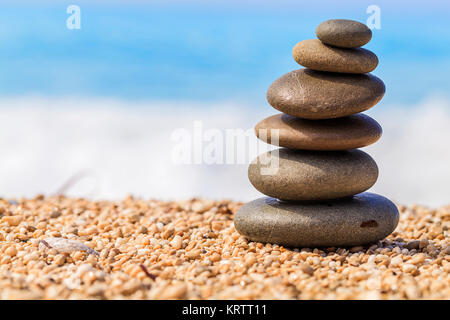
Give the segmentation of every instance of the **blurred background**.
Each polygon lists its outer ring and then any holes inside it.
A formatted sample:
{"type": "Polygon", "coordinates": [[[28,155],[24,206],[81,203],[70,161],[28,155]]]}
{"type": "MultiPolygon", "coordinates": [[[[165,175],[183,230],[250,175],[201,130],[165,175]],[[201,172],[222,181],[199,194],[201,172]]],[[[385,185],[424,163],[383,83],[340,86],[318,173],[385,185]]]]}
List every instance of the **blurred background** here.
{"type": "Polygon", "coordinates": [[[384,133],[380,141],[365,149],[379,164],[380,176],[372,191],[380,193],[401,204],[417,203],[434,206],[450,204],[450,3],[446,1],[319,1],[213,1],[17,1],[2,1],[0,13],[0,197],[31,197],[38,193],[50,194],[66,190],[68,195],[107,199],[119,199],[129,194],[147,198],[176,199],[194,196],[247,201],[260,195],[247,180],[247,164],[223,165],[177,165],[172,162],[173,141],[169,138],[177,127],[192,130],[194,121],[202,121],[204,129],[251,128],[265,117],[276,113],[265,100],[266,90],[277,77],[300,67],[292,58],[292,48],[299,41],[315,37],[315,29],[322,21],[333,18],[355,19],[365,23],[371,14],[366,12],[369,5],[380,6],[381,28],[373,30],[373,40],[365,47],[378,55],[380,64],[373,73],[385,82],[387,89],[384,99],[367,113],[382,125],[384,133]],[[81,29],[67,29],[66,22],[70,15],[65,11],[70,4],[81,8],[81,29]]]}

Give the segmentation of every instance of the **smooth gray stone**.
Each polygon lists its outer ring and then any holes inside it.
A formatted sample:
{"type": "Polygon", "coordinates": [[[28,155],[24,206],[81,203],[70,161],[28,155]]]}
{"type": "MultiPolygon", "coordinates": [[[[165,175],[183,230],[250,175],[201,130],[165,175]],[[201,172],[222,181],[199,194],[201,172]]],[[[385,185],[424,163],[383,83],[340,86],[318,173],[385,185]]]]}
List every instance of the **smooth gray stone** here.
{"type": "Polygon", "coordinates": [[[371,72],[378,66],[378,58],[374,53],[368,50],[361,48],[350,49],[346,48],[339,48],[327,45],[316,39],[311,39],[307,40],[303,40],[296,44],[293,50],[293,56],[296,62],[305,67],[315,70],[330,72],[351,73],[359,74],[371,72]]]}
{"type": "Polygon", "coordinates": [[[271,243],[292,247],[311,247],[350,246],[361,245],[375,242],[384,238],[394,231],[399,221],[399,213],[396,205],[383,196],[366,192],[346,199],[316,203],[286,202],[268,197],[259,198],[242,206],[235,216],[234,224],[239,233],[256,242],[271,243]]]}
{"type": "Polygon", "coordinates": [[[364,147],[376,142],[382,136],[382,128],[375,120],[364,114],[360,113],[351,116],[333,119],[315,120],[310,120],[293,117],[286,114],[277,114],[269,117],[259,122],[255,127],[255,132],[257,137],[265,142],[291,149],[316,150],[325,150],[329,151],[338,150],[346,150],[364,147]],[[272,133],[278,134],[278,138],[273,143],[271,137],[272,133]]]}
{"type": "Polygon", "coordinates": [[[375,184],[378,177],[378,168],[375,161],[366,153],[358,149],[338,151],[315,151],[280,148],[261,154],[249,165],[248,172],[249,180],[256,189],[265,195],[283,200],[300,201],[323,200],[331,200],[351,196],[365,191],[375,184]]]}
{"type": "Polygon", "coordinates": [[[333,19],[322,22],[317,28],[316,33],[317,37],[324,43],[339,47],[350,48],[354,48],[362,46],[368,43],[372,37],[372,32],[366,25],[354,20],[340,19],[333,19]]]}
{"type": "Polygon", "coordinates": [[[280,111],[292,116],[307,119],[326,119],[343,117],[361,112],[369,109],[379,102],[383,98],[385,91],[385,86],[381,79],[369,73],[365,74],[334,73],[317,71],[309,69],[298,69],[285,74],[273,82],[269,88],[266,95],[267,100],[271,106],[280,111]]]}

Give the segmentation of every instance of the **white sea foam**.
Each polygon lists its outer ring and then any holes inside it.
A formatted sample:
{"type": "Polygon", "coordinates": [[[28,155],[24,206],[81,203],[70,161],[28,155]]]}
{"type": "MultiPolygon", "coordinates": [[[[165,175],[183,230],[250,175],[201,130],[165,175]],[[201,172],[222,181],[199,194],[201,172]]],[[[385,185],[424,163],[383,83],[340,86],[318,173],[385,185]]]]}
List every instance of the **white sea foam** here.
{"type": "MultiPolygon", "coordinates": [[[[175,144],[170,138],[174,129],[181,128],[192,130],[194,120],[203,121],[204,129],[215,128],[223,130],[234,128],[249,129],[261,119],[276,112],[267,105],[259,108],[236,103],[152,102],[140,103],[125,101],[95,99],[17,98],[12,99],[0,98],[2,121],[0,128],[0,196],[7,197],[33,196],[37,193],[52,194],[72,176],[77,174],[86,175],[70,188],[66,194],[97,198],[118,199],[130,194],[147,198],[176,199],[197,196],[212,198],[227,198],[246,201],[260,196],[247,179],[247,165],[175,165],[172,161],[172,150],[175,144]]],[[[366,149],[379,164],[380,176],[372,191],[383,194],[397,202],[406,204],[419,203],[434,206],[450,203],[450,100],[433,98],[414,106],[385,106],[371,110],[367,113],[378,120],[383,127],[384,133],[380,141],[366,149]]]]}

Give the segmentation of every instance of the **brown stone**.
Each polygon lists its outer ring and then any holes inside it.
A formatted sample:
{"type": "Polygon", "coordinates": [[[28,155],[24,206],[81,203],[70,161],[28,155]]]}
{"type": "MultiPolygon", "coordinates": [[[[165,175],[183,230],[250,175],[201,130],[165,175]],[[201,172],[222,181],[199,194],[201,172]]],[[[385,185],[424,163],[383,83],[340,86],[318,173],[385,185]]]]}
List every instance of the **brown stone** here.
{"type": "Polygon", "coordinates": [[[347,48],[354,48],[362,46],[368,43],[372,37],[372,31],[365,25],[357,21],[342,19],[333,19],[322,22],[317,28],[316,33],[317,37],[324,43],[335,46],[347,48]]]}
{"type": "Polygon", "coordinates": [[[248,169],[249,180],[257,190],[268,196],[284,200],[308,201],[334,199],[346,197],[363,192],[368,189],[376,182],[378,175],[378,168],[374,160],[366,153],[357,149],[342,151],[320,151],[298,150],[280,148],[260,155],[251,163],[248,169]]]}
{"type": "Polygon", "coordinates": [[[272,133],[278,136],[278,146],[294,149],[317,150],[345,150],[367,146],[377,141],[381,136],[382,132],[382,128],[375,120],[368,116],[363,114],[357,114],[342,118],[319,120],[310,120],[293,117],[286,114],[278,114],[269,117],[263,120],[256,125],[255,130],[257,137],[268,143],[276,144],[276,138],[272,142],[272,133]]]}
{"type": "Polygon", "coordinates": [[[320,40],[314,39],[302,41],[296,44],[293,50],[293,56],[296,62],[303,66],[314,70],[331,72],[348,73],[367,73],[372,71],[378,66],[378,58],[374,53],[368,50],[361,48],[350,49],[333,47],[322,43],[320,40]]]}
{"type": "Polygon", "coordinates": [[[307,69],[299,69],[288,73],[275,80],[269,88],[267,92],[267,101],[276,109],[292,116],[308,119],[325,119],[342,117],[361,112],[370,108],[379,102],[384,95],[385,91],[384,83],[378,78],[370,74],[345,74],[324,72],[307,69]]]}

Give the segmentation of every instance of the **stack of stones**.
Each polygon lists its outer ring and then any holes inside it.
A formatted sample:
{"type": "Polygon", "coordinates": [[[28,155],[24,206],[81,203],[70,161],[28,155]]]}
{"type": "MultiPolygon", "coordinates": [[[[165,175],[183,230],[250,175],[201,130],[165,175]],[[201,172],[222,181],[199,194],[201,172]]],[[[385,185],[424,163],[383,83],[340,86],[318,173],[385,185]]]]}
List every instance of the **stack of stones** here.
{"type": "Polygon", "coordinates": [[[267,93],[267,101],[276,109],[284,113],[271,116],[258,123],[255,129],[258,137],[281,147],[259,156],[250,164],[248,172],[250,181],[256,189],[268,196],[253,201],[242,206],[235,217],[235,226],[238,231],[253,241],[274,243],[290,247],[353,246],[375,242],[389,235],[397,226],[399,214],[395,205],[385,197],[366,192],[378,179],[378,168],[374,160],[366,153],[357,149],[375,143],[383,133],[380,125],[373,119],[361,113],[378,103],[385,94],[385,86],[381,80],[369,73],[377,67],[378,59],[374,53],[360,47],[369,42],[372,36],[371,30],[361,23],[350,20],[328,20],[319,25],[316,31],[318,39],[301,41],[293,49],[294,60],[305,68],[289,72],[273,82],[267,93]],[[277,164],[277,169],[268,174],[263,169],[277,164]]]}

